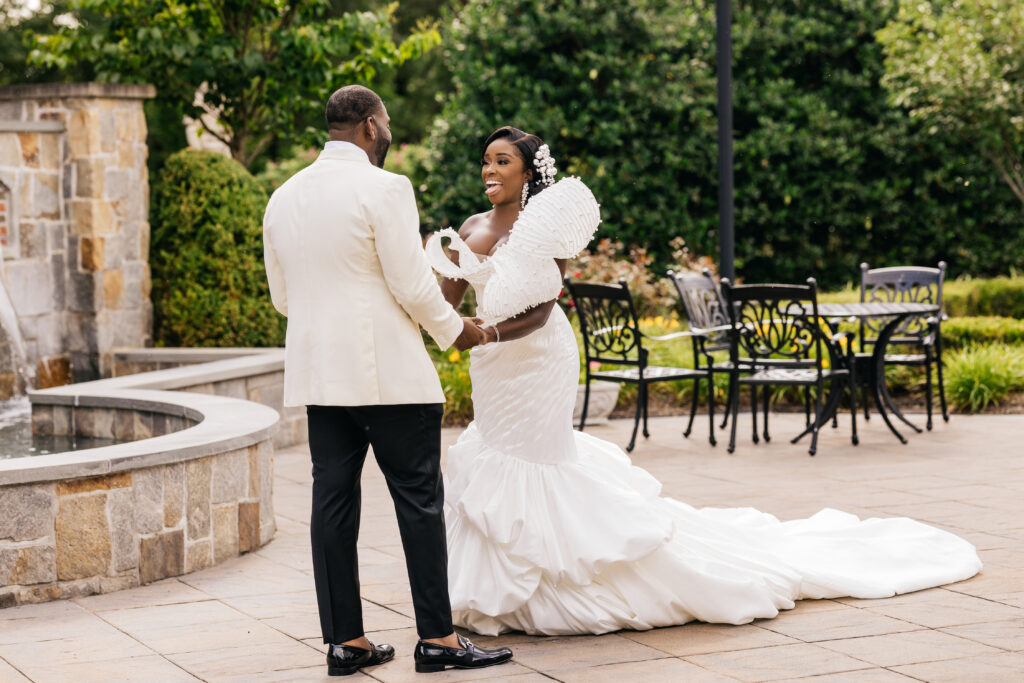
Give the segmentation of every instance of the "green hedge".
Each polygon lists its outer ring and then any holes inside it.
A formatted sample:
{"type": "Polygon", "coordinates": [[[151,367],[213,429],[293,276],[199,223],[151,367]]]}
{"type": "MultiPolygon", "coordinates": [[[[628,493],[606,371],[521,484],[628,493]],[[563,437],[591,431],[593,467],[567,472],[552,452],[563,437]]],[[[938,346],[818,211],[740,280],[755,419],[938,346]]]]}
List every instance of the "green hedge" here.
{"type": "Polygon", "coordinates": [[[994,343],[1024,346],[1024,320],[1004,317],[986,316],[982,317],[957,317],[951,318],[942,324],[942,336],[944,347],[950,349],[969,346],[975,344],[987,344],[994,343]]]}
{"type": "Polygon", "coordinates": [[[1002,316],[1014,318],[1024,318],[1024,276],[955,281],[948,283],[944,289],[944,308],[949,316],[1002,316]]]}
{"type": "MultiPolygon", "coordinates": [[[[882,86],[883,53],[873,36],[897,11],[894,0],[782,0],[771,3],[734,3],[735,155],[737,272],[748,281],[802,281],[811,274],[826,288],[857,278],[860,261],[880,264],[948,262],[951,275],[990,275],[1024,267],[1024,230],[1019,203],[989,163],[968,146],[958,146],[891,105],[882,86]]],[[[432,133],[423,207],[427,226],[455,225],[488,205],[480,189],[477,161],[484,137],[500,125],[511,124],[540,135],[549,143],[562,172],[581,175],[602,203],[602,234],[630,243],[648,244],[660,269],[667,265],[670,238],[681,235],[696,253],[717,255],[717,203],[714,3],[709,0],[468,0],[450,21],[443,54],[456,87],[432,133]]]]}
{"type": "Polygon", "coordinates": [[[150,254],[154,316],[154,339],[159,346],[282,346],[287,320],[272,307],[264,268],[261,223],[268,195],[242,165],[227,157],[204,151],[184,150],[169,157],[153,188],[151,212],[152,236],[150,254]]]}

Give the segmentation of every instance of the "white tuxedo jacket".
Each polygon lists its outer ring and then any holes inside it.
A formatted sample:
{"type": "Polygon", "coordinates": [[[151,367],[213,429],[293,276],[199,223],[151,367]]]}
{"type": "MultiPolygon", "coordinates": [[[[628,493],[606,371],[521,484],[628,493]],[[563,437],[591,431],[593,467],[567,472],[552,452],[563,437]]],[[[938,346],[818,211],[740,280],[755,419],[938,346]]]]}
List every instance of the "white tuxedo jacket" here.
{"type": "Polygon", "coordinates": [[[273,193],[266,210],[263,227],[266,268],[274,306],[287,317],[284,405],[289,406],[314,405],[377,405],[445,402],[441,385],[418,328],[420,324],[443,349],[449,347],[463,330],[463,321],[443,297],[423,251],[414,193],[409,179],[372,166],[360,149],[324,150],[313,164],[295,175],[273,193]]]}

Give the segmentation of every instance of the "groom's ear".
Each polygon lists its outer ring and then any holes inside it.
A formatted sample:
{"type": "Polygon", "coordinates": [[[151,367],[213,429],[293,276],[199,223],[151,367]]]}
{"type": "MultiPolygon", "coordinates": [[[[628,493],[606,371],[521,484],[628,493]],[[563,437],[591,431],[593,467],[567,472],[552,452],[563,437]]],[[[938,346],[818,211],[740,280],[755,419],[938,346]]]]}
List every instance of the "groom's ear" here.
{"type": "Polygon", "coordinates": [[[365,119],[363,123],[364,127],[364,133],[369,140],[374,141],[378,131],[377,132],[376,124],[372,115],[365,119]]]}

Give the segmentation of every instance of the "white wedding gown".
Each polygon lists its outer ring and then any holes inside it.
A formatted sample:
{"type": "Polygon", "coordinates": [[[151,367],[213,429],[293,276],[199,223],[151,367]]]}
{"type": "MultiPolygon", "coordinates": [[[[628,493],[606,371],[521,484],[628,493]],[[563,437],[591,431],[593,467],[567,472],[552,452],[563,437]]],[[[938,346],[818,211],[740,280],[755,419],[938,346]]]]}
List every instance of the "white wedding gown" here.
{"type": "MultiPolygon", "coordinates": [[[[623,629],[647,629],[692,621],[738,624],[775,616],[799,599],[841,597],[880,598],[966,579],[982,569],[974,546],[956,536],[907,518],[865,519],[828,508],[807,519],[784,522],[751,508],[696,508],[660,495],[661,483],[631,462],[618,446],[572,429],[572,416],[580,374],[576,337],[563,311],[556,305],[544,327],[521,339],[486,345],[471,350],[474,420],[448,452],[445,485],[450,594],[455,624],[490,636],[514,629],[533,634],[597,634],[623,629]]],[[[484,291],[498,264],[466,264],[471,252],[461,243],[462,275],[476,289],[477,301],[497,305],[484,291]]],[[[432,261],[437,269],[451,273],[437,244],[432,261]]]]}

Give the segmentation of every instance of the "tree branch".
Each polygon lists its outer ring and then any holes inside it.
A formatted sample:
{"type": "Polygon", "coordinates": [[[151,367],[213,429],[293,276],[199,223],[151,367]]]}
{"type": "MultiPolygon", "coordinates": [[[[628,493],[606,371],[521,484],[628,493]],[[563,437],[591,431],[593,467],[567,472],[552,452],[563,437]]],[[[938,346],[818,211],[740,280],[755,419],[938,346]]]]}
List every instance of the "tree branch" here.
{"type": "Polygon", "coordinates": [[[1024,177],[1021,177],[1019,161],[1015,164],[1016,157],[1013,154],[1012,150],[1004,149],[1002,155],[995,152],[983,151],[984,156],[990,160],[995,165],[1003,179],[1010,188],[1014,194],[1021,202],[1024,206],[1024,177]],[[1003,155],[1005,155],[1010,164],[1004,163],[1003,155]],[[1017,168],[1011,168],[1016,164],[1017,168]]]}

